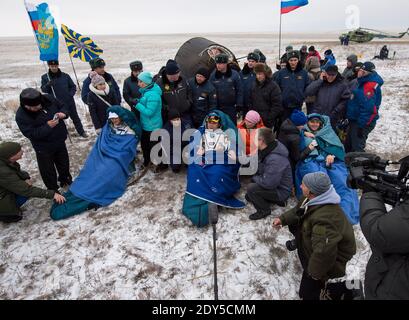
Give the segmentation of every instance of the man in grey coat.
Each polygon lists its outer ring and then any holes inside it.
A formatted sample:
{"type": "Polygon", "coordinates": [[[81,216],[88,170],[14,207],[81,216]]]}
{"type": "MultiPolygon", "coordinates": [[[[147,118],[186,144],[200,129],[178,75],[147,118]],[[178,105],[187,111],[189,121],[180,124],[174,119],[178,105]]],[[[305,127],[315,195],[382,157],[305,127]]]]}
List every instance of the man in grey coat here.
{"type": "Polygon", "coordinates": [[[288,152],[285,146],[280,142],[275,139],[275,136],[271,129],[265,128],[261,128],[258,132],[258,139],[259,159],[258,170],[256,174],[252,179],[253,183],[249,185],[246,195],[246,200],[253,204],[257,211],[249,217],[252,220],[257,220],[265,218],[271,214],[271,205],[276,204],[284,207],[286,202],[290,196],[293,186],[292,169],[288,157],[288,152]]]}
{"type": "Polygon", "coordinates": [[[409,198],[408,198],[389,212],[387,212],[383,198],[379,193],[365,189],[360,204],[360,223],[362,231],[364,235],[371,247],[372,255],[369,260],[366,270],[365,281],[365,298],[369,300],[409,300],[409,198]]]}
{"type": "Polygon", "coordinates": [[[351,96],[351,93],[348,84],[338,71],[338,66],[329,66],[321,75],[319,79],[311,83],[306,89],[305,96],[316,96],[315,102],[310,113],[316,113],[329,116],[331,120],[331,124],[334,129],[336,128],[336,124],[345,117],[346,109],[347,104],[351,96]]]}

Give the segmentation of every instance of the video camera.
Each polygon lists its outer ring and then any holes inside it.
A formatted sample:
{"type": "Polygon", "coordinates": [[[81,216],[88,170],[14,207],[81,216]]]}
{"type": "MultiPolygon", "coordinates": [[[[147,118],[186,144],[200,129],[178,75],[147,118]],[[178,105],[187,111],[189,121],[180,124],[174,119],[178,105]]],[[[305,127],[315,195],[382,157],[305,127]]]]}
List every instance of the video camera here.
{"type": "Polygon", "coordinates": [[[397,162],[381,159],[380,157],[373,154],[355,152],[346,154],[345,162],[350,172],[347,183],[351,189],[372,190],[381,194],[386,204],[394,206],[409,198],[409,156],[406,157],[397,162]],[[400,165],[398,174],[393,174],[385,169],[390,165],[400,165]]]}

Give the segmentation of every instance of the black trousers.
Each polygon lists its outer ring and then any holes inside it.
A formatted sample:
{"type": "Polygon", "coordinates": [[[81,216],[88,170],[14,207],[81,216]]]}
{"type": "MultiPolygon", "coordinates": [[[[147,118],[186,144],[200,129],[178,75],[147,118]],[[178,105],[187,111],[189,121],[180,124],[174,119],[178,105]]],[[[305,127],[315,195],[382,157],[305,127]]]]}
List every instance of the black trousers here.
{"type": "Polygon", "coordinates": [[[328,283],[326,286],[324,281],[316,280],[313,279],[304,271],[301,282],[299,291],[299,295],[301,299],[306,300],[333,300],[337,301],[342,300],[353,300],[353,295],[352,291],[346,287],[346,282],[332,283],[328,283]],[[321,293],[325,291],[325,298],[321,298],[321,293]]]}
{"type": "Polygon", "coordinates": [[[261,187],[255,183],[251,183],[248,188],[246,195],[246,199],[253,204],[257,211],[258,212],[266,213],[270,213],[272,204],[277,203],[282,201],[278,196],[276,190],[271,190],[265,189],[261,187]]]}
{"type": "Polygon", "coordinates": [[[40,174],[45,185],[49,190],[53,190],[57,191],[59,189],[57,180],[63,185],[68,185],[72,183],[72,177],[70,173],[70,165],[68,152],[65,143],[61,147],[56,149],[57,150],[40,152],[36,151],[36,155],[40,174]],[[57,177],[57,171],[58,173],[58,180],[57,177]]]}
{"type": "Polygon", "coordinates": [[[78,114],[77,109],[75,104],[69,106],[69,115],[72,120],[78,134],[81,135],[85,132],[81,121],[78,114]]]}
{"type": "Polygon", "coordinates": [[[148,166],[151,161],[151,157],[150,156],[152,148],[154,147],[157,142],[154,142],[150,141],[151,133],[153,132],[143,130],[142,133],[141,142],[141,146],[143,154],[144,162],[143,161],[144,166],[148,166]]]}

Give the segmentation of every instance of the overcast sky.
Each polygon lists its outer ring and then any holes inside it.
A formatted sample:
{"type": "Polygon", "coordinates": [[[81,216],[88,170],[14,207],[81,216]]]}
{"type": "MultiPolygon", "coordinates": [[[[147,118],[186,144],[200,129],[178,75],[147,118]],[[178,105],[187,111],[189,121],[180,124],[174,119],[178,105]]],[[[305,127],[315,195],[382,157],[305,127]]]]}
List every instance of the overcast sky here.
{"type": "MultiPolygon", "coordinates": [[[[78,32],[86,35],[97,34],[130,34],[175,33],[250,32],[277,32],[279,23],[279,0],[151,0],[47,0],[48,4],[53,9],[56,19],[78,32]]],[[[405,31],[409,26],[409,0],[392,0],[379,2],[372,0],[310,0],[310,4],[293,12],[283,16],[283,32],[293,32],[314,33],[345,30],[348,19],[347,7],[351,5],[357,6],[360,10],[360,26],[370,28],[381,29],[387,31],[405,31]]],[[[31,36],[32,32],[25,9],[23,0],[1,0],[0,19],[0,36],[31,36]]],[[[43,1],[33,0],[32,3],[39,3],[43,1]]]]}

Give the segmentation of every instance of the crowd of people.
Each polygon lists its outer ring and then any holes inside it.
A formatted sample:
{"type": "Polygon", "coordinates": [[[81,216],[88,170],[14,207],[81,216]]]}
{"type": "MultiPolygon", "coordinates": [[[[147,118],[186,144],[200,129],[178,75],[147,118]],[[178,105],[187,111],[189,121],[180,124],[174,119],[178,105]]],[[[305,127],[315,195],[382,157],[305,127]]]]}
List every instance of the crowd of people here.
{"type": "Polygon", "coordinates": [[[35,152],[41,177],[47,189],[34,187],[27,172],[22,171],[18,163],[23,154],[21,146],[13,141],[0,144],[0,221],[16,222],[22,219],[21,206],[31,197],[55,199],[50,216],[55,220],[64,219],[91,209],[107,206],[123,195],[130,177],[137,171],[137,145],[141,145],[143,162],[138,169],[160,172],[169,167],[176,174],[180,173],[184,165],[188,166],[188,183],[182,211],[198,228],[208,224],[207,205],[212,202],[222,207],[238,209],[245,207],[245,203],[234,197],[241,187],[239,169],[247,166],[240,159],[256,159],[256,169],[247,188],[245,199],[256,208],[250,220],[263,219],[271,215],[273,205],[286,207],[289,199],[295,195],[299,201],[297,207],[274,219],[274,227],[289,226],[294,237],[304,271],[299,296],[304,299],[320,299],[323,294],[345,296],[346,286],[329,290],[328,280],[345,276],[346,265],[355,253],[356,245],[352,226],[360,222],[358,193],[347,186],[348,171],[344,162],[346,152],[364,152],[367,140],[379,117],[383,81],[372,62],[359,63],[356,54],[347,57],[347,66],[341,75],[332,49],[325,50],[323,59],[314,46],[303,46],[299,51],[288,46],[274,73],[266,63],[264,55],[258,50],[248,53],[247,62],[242,70],[223,52],[215,56],[215,70],[199,68],[192,79],[185,79],[176,60],[170,59],[157,75],[144,71],[142,61],[130,62],[131,75],[124,81],[122,93],[114,77],[105,70],[106,65],[102,57],[90,61],[91,72],[84,82],[81,96],[88,109],[98,138],[79,176],[73,181],[66,144],[67,129],[64,121],[71,117],[79,136],[90,139],[77,114],[74,98],[77,89],[69,75],[61,71],[58,61],[48,61],[49,72],[41,77],[41,92],[32,88],[22,90],[16,121],[23,135],[30,140],[35,152]],[[170,135],[170,148],[160,147],[158,153],[170,161],[156,163],[152,157],[154,147],[162,145],[151,138],[161,128],[170,135]],[[187,145],[189,164],[181,162],[187,145]],[[183,141],[182,136],[191,129],[190,141],[183,141]],[[122,97],[128,106],[121,107],[122,97]]]}

